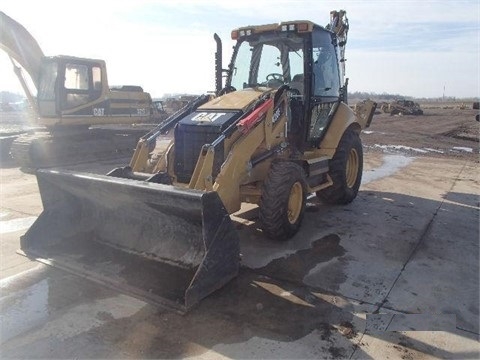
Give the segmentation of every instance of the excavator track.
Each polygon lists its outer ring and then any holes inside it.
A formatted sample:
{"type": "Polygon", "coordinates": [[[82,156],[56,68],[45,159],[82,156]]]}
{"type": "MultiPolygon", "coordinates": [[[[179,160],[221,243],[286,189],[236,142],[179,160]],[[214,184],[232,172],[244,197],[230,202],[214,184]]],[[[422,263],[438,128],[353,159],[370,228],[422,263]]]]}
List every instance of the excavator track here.
{"type": "Polygon", "coordinates": [[[0,161],[6,161],[10,159],[10,151],[13,141],[22,133],[18,132],[20,133],[12,132],[14,133],[0,133],[0,161]]]}
{"type": "Polygon", "coordinates": [[[36,169],[62,166],[103,160],[120,157],[131,156],[139,139],[145,132],[145,130],[130,130],[96,129],[85,129],[85,130],[73,132],[37,132],[34,134],[25,134],[18,137],[14,140],[10,150],[12,157],[21,168],[26,171],[32,171],[36,169]]]}

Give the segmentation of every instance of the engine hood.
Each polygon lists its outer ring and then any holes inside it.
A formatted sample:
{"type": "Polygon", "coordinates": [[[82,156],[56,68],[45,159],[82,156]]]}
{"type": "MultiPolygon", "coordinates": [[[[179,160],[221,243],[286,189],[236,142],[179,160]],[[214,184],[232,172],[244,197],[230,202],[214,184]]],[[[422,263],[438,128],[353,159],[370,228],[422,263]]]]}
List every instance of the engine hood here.
{"type": "Polygon", "coordinates": [[[271,88],[257,87],[259,88],[251,88],[233,92],[223,95],[212,100],[206,103],[198,108],[200,110],[238,110],[245,111],[248,106],[259,98],[264,94],[272,90],[271,88]]]}

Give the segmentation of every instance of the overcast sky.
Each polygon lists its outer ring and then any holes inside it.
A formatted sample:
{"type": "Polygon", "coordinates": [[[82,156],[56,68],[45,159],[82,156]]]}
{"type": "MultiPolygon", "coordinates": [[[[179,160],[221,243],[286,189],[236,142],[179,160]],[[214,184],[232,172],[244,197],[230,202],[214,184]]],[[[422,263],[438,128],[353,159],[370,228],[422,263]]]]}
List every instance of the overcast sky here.
{"type": "MultiPolygon", "coordinates": [[[[230,35],[231,29],[241,26],[305,19],[324,25],[328,23],[330,10],[346,9],[350,24],[350,30],[346,53],[350,91],[384,92],[419,97],[478,97],[480,93],[480,0],[435,1],[431,0],[362,1],[252,0],[231,1],[227,0],[99,0],[67,1],[1,0],[0,10],[19,22],[34,36],[47,56],[62,55],[106,59],[110,85],[139,85],[156,97],[170,92],[203,93],[214,89],[214,60],[215,44],[212,33],[217,32],[223,40],[225,68],[233,45],[230,35]]],[[[23,93],[7,56],[0,49],[0,89],[23,93]]]]}

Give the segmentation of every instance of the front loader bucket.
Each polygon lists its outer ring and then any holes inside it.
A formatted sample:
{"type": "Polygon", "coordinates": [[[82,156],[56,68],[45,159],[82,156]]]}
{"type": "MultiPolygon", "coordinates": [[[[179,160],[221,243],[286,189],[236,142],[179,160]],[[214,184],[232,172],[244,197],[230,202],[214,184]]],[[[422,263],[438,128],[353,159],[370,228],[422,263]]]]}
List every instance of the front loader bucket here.
{"type": "Polygon", "coordinates": [[[238,274],[239,262],[239,240],[230,218],[217,193],[182,189],[167,185],[90,174],[50,170],[38,170],[37,178],[44,210],[36,221],[21,239],[21,250],[24,254],[37,260],[67,270],[150,302],[173,308],[183,313],[202,299],[224,285],[238,274]]]}

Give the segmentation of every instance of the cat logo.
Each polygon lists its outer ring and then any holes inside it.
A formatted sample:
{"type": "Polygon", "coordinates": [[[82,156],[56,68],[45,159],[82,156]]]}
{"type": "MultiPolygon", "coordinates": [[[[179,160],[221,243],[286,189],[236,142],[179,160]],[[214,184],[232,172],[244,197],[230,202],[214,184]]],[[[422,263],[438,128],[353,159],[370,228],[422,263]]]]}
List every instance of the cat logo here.
{"type": "Polygon", "coordinates": [[[191,120],[197,122],[214,122],[219,118],[224,115],[226,115],[226,113],[213,113],[201,112],[194,116],[191,120]]]}
{"type": "Polygon", "coordinates": [[[93,115],[96,116],[105,116],[105,109],[103,108],[93,108],[93,115]]]}

